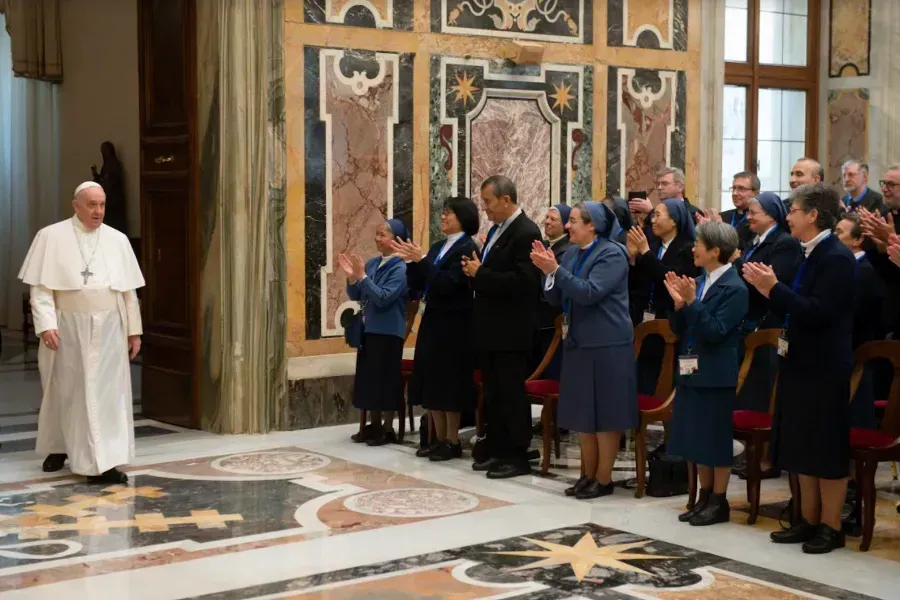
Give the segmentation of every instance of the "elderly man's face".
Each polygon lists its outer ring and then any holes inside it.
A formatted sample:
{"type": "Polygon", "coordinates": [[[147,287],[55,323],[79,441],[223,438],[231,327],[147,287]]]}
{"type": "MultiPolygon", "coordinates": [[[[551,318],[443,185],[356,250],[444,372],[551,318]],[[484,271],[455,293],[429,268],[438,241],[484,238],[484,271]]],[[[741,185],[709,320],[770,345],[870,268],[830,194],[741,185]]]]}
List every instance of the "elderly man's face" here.
{"type": "Polygon", "coordinates": [[[548,239],[554,240],[565,234],[565,224],[562,222],[560,213],[557,208],[552,208],[547,211],[544,223],[544,232],[548,239]]]}
{"type": "Polygon", "coordinates": [[[792,190],[795,189],[801,185],[814,183],[820,180],[819,179],[816,166],[811,161],[798,161],[793,167],[790,174],[790,179],[789,183],[792,190]]]}
{"type": "Polygon", "coordinates": [[[900,169],[893,169],[886,172],[881,183],[881,189],[885,202],[895,209],[900,209],[900,169]]]}
{"type": "Polygon", "coordinates": [[[683,183],[676,182],[674,174],[669,173],[659,177],[656,181],[656,187],[658,194],[658,198],[661,200],[673,198],[683,198],[684,188],[683,183]]]}
{"type": "Polygon", "coordinates": [[[105,213],[106,199],[104,191],[98,187],[90,187],[80,192],[77,197],[73,199],[73,208],[81,223],[88,229],[96,229],[100,227],[103,221],[105,213]]]}
{"type": "Polygon", "coordinates": [[[857,194],[862,190],[863,186],[867,184],[867,173],[857,164],[852,164],[842,169],[842,184],[844,191],[853,194],[857,194]]]}

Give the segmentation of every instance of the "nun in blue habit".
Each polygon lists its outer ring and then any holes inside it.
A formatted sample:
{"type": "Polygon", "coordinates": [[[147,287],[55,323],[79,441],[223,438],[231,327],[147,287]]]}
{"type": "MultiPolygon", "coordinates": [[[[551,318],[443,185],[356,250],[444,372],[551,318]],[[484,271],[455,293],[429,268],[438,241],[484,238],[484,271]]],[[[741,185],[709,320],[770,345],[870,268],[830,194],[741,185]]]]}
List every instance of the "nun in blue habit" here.
{"type": "Polygon", "coordinates": [[[620,228],[613,212],[605,203],[590,201],[572,207],[568,228],[572,245],[558,264],[551,250],[538,243],[533,247],[532,262],[544,273],[544,294],[548,301],[563,308],[563,362],[560,382],[559,427],[579,432],[584,475],[565,494],[581,499],[595,498],[613,493],[612,471],[622,433],[638,425],[637,389],[632,345],[633,333],[628,304],[628,254],[625,247],[611,239],[620,228]]]}
{"type": "Polygon", "coordinates": [[[370,423],[363,430],[352,436],[354,442],[376,446],[396,442],[396,436],[393,430],[394,413],[398,410],[403,392],[401,365],[406,326],[407,294],[407,267],[403,259],[394,255],[392,241],[396,238],[409,239],[407,228],[398,219],[391,219],[376,227],[375,244],[379,254],[363,263],[358,255],[339,254],[337,262],[348,277],[347,292],[349,298],[360,303],[363,320],[362,342],[357,354],[353,399],[354,408],[369,411],[370,423]]]}

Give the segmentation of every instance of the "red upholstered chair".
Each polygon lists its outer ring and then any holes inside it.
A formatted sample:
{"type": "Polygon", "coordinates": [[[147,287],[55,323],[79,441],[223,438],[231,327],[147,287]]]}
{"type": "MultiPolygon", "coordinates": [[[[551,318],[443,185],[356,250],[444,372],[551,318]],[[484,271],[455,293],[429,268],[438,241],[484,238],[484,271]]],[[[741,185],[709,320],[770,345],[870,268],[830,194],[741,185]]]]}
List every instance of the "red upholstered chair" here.
{"type": "Polygon", "coordinates": [[[555,457],[560,458],[560,440],[556,420],[559,395],[559,380],[543,379],[541,377],[553,359],[561,341],[562,335],[562,318],[561,314],[554,321],[555,332],[551,342],[541,362],[525,383],[526,393],[532,404],[542,404],[541,420],[542,424],[542,454],[541,475],[547,475],[550,464],[551,440],[555,443],[555,457]]]}
{"type": "Polygon", "coordinates": [[[854,510],[857,522],[861,520],[862,532],[862,540],[859,547],[860,551],[867,551],[870,547],[874,531],[876,494],[875,485],[875,476],[879,462],[900,460],[900,341],[884,340],[865,343],[857,349],[855,355],[855,367],[851,380],[850,399],[854,396],[860,383],[866,363],[876,359],[885,359],[890,361],[894,369],[894,375],[879,429],[851,428],[850,434],[851,456],[855,463],[855,471],[858,490],[857,502],[854,510]]]}
{"type": "MultiPolygon", "coordinates": [[[[398,411],[399,421],[398,440],[403,441],[405,434],[405,420],[408,412],[408,416],[410,427],[410,433],[415,431],[413,407],[406,402],[408,384],[412,374],[414,361],[411,359],[402,359],[401,364],[401,375],[403,383],[402,396],[400,400],[400,410],[398,411]]],[[[407,304],[407,314],[404,339],[407,340],[412,331],[415,319],[418,314],[420,300],[410,300],[407,304]]],[[[365,427],[367,419],[367,410],[360,410],[360,432],[365,427]]]]}
{"type": "Polygon", "coordinates": [[[640,414],[639,426],[634,435],[635,444],[636,484],[635,498],[643,498],[646,482],[647,456],[646,433],[648,425],[655,422],[667,423],[671,417],[674,394],[674,374],[675,346],[678,339],[672,330],[669,321],[664,318],[641,323],[634,329],[634,360],[638,360],[644,340],[651,335],[661,336],[665,344],[665,349],[657,385],[652,395],[638,394],[638,402],[640,414]]]}
{"type": "MultiPolygon", "coordinates": [[[[772,426],[777,385],[777,375],[772,389],[768,411],[764,412],[748,410],[738,410],[733,412],[733,437],[744,443],[746,448],[747,498],[750,505],[748,523],[752,525],[756,522],[759,511],[761,480],[761,462],[763,458],[763,449],[770,439],[772,426]]],[[[750,371],[756,349],[766,346],[778,347],[778,341],[781,331],[777,329],[763,329],[748,335],[745,341],[745,353],[739,373],[736,392],[740,392],[750,371]]],[[[689,504],[693,505],[696,489],[696,479],[692,475],[689,504]]]]}

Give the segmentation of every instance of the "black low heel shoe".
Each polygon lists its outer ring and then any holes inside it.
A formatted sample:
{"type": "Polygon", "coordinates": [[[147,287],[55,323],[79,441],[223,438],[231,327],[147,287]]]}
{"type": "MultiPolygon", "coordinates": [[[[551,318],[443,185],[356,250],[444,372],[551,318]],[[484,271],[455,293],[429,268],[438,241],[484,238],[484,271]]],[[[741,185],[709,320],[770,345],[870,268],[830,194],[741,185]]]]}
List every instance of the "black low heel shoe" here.
{"type": "Polygon", "coordinates": [[[86,481],[90,484],[123,484],[128,482],[128,478],[126,474],[114,468],[96,476],[88,476],[86,481]]]}
{"type": "Polygon", "coordinates": [[[606,484],[602,484],[598,481],[592,479],[583,489],[575,494],[575,498],[581,500],[587,500],[614,494],[614,486],[613,482],[606,484]]]}
{"type": "Polygon", "coordinates": [[[842,532],[838,531],[823,523],[818,526],[814,537],[802,545],[802,551],[807,554],[825,554],[845,546],[845,536],[842,532]]]}
{"type": "Polygon", "coordinates": [[[689,520],[689,524],[693,526],[707,526],[730,521],[730,507],[725,494],[718,494],[712,493],[706,507],[699,511],[689,520]]]}
{"type": "Polygon", "coordinates": [[[423,458],[428,457],[437,450],[441,443],[442,442],[436,441],[426,447],[421,448],[415,452],[416,457],[423,458]]]}
{"type": "Polygon", "coordinates": [[[804,520],[802,520],[786,530],[773,532],[769,535],[772,542],[782,544],[794,544],[807,542],[817,535],[818,525],[813,525],[804,520]]]}
{"type": "Polygon", "coordinates": [[[564,491],[565,495],[569,497],[573,497],[579,492],[587,485],[591,482],[591,478],[587,477],[586,475],[582,475],[573,486],[568,488],[564,491]]]}
{"type": "Polygon", "coordinates": [[[42,468],[44,472],[55,472],[62,469],[67,459],[67,454],[50,454],[43,463],[42,468]]]}
{"type": "Polygon", "coordinates": [[[435,451],[430,454],[429,459],[432,462],[441,462],[463,457],[462,456],[462,449],[460,443],[453,444],[447,441],[440,444],[440,445],[435,451]]]}
{"type": "Polygon", "coordinates": [[[710,494],[710,490],[701,489],[698,497],[695,502],[694,507],[678,516],[678,520],[681,522],[689,522],[694,516],[705,508],[709,500],[710,494]]]}
{"type": "Polygon", "coordinates": [[[394,430],[381,429],[377,435],[366,441],[367,446],[381,446],[389,444],[396,443],[397,439],[394,430]]]}

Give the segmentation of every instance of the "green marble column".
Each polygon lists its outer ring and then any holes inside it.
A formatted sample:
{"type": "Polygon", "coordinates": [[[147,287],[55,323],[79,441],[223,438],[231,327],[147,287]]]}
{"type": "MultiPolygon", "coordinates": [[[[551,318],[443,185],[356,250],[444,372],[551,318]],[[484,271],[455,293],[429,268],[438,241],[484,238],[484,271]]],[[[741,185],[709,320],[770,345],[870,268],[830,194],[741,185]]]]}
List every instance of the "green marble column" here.
{"type": "Polygon", "coordinates": [[[284,166],[283,29],[281,0],[197,0],[197,47],[199,184],[201,253],[201,372],[202,429],[220,433],[261,433],[280,427],[286,395],[285,345],[284,166]]]}

